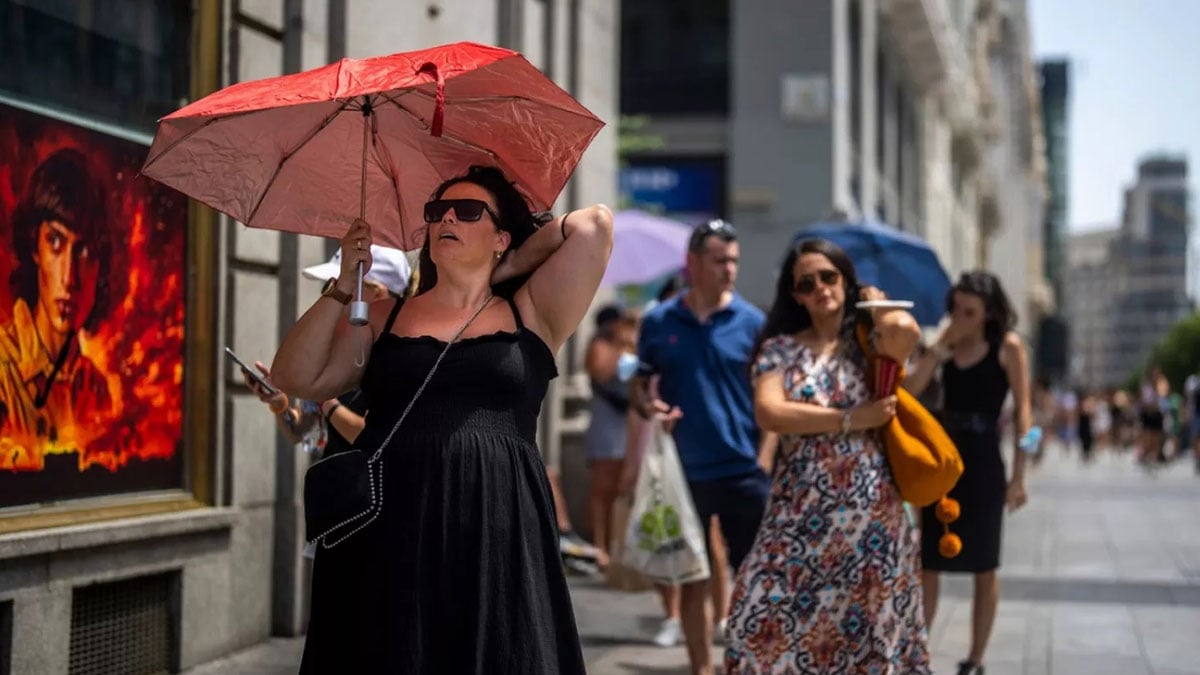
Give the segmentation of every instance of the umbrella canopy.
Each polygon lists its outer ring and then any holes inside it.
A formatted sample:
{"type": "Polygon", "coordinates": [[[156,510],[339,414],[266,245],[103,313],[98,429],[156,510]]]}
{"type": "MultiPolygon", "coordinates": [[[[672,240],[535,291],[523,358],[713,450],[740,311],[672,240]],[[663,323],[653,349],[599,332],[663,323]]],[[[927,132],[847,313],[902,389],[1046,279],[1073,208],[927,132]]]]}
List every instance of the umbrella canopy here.
{"type": "Polygon", "coordinates": [[[348,59],[303,73],[237,84],[200,99],[162,119],[142,172],[250,226],[340,238],[356,214],[371,222],[376,243],[408,250],[420,247],[424,237],[423,205],[441,181],[463,173],[472,163],[500,167],[537,209],[549,209],[603,123],[516,52],[472,43],[460,43],[362,60],[348,59]]]}
{"type": "Polygon", "coordinates": [[[607,268],[600,286],[611,287],[633,284],[642,284],[659,279],[664,275],[683,267],[691,228],[681,223],[637,210],[624,210],[613,214],[613,227],[614,244],[607,268]]]}
{"type": "Polygon", "coordinates": [[[945,298],[951,286],[950,280],[932,248],[923,240],[912,235],[875,223],[818,223],[801,228],[796,237],[796,242],[813,238],[827,239],[841,247],[853,261],[860,283],[877,286],[893,299],[910,300],[914,302],[913,315],[922,325],[930,326],[937,325],[945,312],[945,298]]]}

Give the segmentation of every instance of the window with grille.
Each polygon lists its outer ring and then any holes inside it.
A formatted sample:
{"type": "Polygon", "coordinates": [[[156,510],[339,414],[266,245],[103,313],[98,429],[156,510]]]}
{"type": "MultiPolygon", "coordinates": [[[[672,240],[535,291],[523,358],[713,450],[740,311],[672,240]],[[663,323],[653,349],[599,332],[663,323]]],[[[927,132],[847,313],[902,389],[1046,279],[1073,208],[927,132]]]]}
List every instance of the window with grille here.
{"type": "Polygon", "coordinates": [[[176,572],[76,588],[73,595],[69,663],[69,672],[73,675],[107,675],[113,673],[142,674],[178,672],[179,578],[176,572]]]}

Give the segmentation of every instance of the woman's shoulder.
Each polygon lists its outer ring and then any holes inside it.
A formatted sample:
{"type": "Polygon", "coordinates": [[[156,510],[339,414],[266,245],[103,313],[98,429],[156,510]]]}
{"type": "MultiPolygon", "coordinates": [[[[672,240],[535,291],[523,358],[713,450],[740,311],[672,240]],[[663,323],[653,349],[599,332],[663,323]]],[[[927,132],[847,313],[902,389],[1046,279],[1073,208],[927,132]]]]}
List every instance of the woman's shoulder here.
{"type": "Polygon", "coordinates": [[[1002,337],[996,350],[1001,360],[1006,363],[1011,359],[1015,358],[1025,351],[1025,344],[1023,339],[1020,334],[1013,330],[1009,330],[1002,337]]]}
{"type": "Polygon", "coordinates": [[[780,334],[764,339],[759,349],[759,354],[760,358],[766,357],[775,359],[788,358],[793,358],[804,349],[803,344],[797,340],[795,336],[791,334],[780,334]]]}
{"type": "Polygon", "coordinates": [[[793,334],[783,333],[766,338],[763,342],[762,346],[764,350],[768,348],[780,350],[793,350],[804,347],[793,334]]]}

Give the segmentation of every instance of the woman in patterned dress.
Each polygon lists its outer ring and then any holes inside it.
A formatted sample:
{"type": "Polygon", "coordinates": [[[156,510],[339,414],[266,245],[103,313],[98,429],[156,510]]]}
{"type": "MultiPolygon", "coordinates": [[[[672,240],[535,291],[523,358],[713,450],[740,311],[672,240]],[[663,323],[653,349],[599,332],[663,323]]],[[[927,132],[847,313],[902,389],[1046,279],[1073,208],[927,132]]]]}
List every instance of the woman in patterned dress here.
{"type": "MultiPolygon", "coordinates": [[[[918,675],[930,672],[922,610],[918,536],[905,511],[876,431],[895,415],[895,396],[874,400],[865,378],[865,359],[854,338],[855,311],[846,307],[847,298],[883,299],[879,289],[859,288],[853,265],[841,249],[824,240],[807,240],[792,248],[784,262],[773,303],[753,367],[757,419],[762,429],[782,434],[769,505],[752,550],[738,574],[729,622],[730,642],[726,657],[726,673],[834,674],[857,673],[918,675]]],[[[907,311],[871,309],[877,349],[903,363],[919,339],[919,328],[907,311]]]]}

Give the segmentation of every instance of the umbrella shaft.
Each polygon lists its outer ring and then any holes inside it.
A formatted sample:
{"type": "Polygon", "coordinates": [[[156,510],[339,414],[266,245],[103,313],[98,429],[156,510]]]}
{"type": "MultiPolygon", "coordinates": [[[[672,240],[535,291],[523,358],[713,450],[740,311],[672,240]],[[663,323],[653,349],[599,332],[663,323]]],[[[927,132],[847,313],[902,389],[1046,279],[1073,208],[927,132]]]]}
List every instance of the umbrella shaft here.
{"type": "Polygon", "coordinates": [[[360,219],[365,219],[365,203],[366,197],[365,192],[366,188],[367,158],[367,150],[369,138],[369,129],[372,110],[370,100],[368,96],[364,96],[362,112],[363,116],[363,133],[360,190],[360,219]]]}

